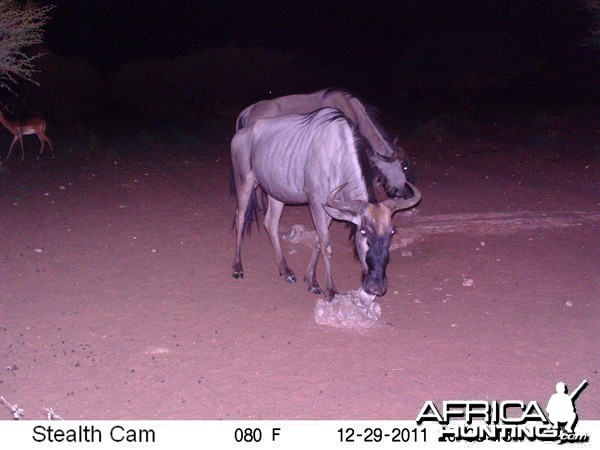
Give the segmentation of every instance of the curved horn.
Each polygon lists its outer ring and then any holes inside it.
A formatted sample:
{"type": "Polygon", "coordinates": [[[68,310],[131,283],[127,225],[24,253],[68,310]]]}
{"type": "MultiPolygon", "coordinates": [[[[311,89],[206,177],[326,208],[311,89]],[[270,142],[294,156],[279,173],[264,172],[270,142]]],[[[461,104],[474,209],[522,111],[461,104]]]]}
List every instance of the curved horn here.
{"type": "Polygon", "coordinates": [[[361,209],[365,202],[360,200],[346,201],[339,201],[335,199],[339,192],[349,183],[344,183],[329,193],[326,199],[326,205],[332,208],[337,209],[341,211],[348,211],[356,213],[360,212],[360,208],[361,209]]]}
{"type": "Polygon", "coordinates": [[[410,181],[405,183],[410,187],[414,194],[412,198],[408,199],[396,198],[387,200],[382,203],[389,208],[393,212],[398,210],[407,209],[412,207],[416,205],[421,199],[421,193],[410,181]]]}

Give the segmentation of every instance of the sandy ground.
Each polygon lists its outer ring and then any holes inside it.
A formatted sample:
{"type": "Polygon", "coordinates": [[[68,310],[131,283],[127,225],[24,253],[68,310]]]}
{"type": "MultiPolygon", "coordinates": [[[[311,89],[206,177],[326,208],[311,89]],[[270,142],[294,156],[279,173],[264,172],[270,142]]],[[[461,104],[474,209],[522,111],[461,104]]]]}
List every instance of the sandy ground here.
{"type": "MultiPolygon", "coordinates": [[[[56,144],[57,160],[33,161],[33,142],[25,162],[3,165],[0,181],[0,396],[24,409],[24,419],[45,419],[44,406],[66,419],[415,419],[425,400],[536,400],[545,406],[558,380],[573,388],[585,377],[590,383],[575,402],[580,419],[600,419],[600,203],[599,134],[595,134],[527,133],[495,133],[469,138],[412,138],[402,142],[413,157],[424,200],[416,210],[394,216],[399,231],[388,270],[389,290],[381,299],[383,323],[362,333],[319,326],[312,318],[317,297],[307,292],[304,282],[292,286],[278,277],[276,262],[265,231],[253,233],[243,246],[245,280],[231,278],[234,237],[231,228],[235,200],[228,195],[229,160],[227,139],[209,139],[184,145],[128,144],[94,157],[63,155],[56,144]]],[[[360,277],[343,224],[333,223],[334,271],[339,290],[357,289],[360,277]]],[[[308,263],[310,248],[287,242],[283,246],[290,264],[300,276],[308,263]]],[[[287,207],[282,220],[283,227],[312,224],[306,207],[287,207]]],[[[0,419],[12,420],[9,408],[0,405],[0,419]]]]}

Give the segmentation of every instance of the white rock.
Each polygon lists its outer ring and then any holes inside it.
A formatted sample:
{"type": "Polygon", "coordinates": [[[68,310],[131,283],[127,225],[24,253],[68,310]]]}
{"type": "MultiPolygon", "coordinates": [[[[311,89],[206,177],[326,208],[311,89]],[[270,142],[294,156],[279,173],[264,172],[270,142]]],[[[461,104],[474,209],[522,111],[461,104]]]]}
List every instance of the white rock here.
{"type": "Polygon", "coordinates": [[[321,325],[326,325],[341,328],[354,328],[362,329],[370,327],[376,324],[381,317],[381,306],[374,301],[375,296],[367,294],[362,289],[350,291],[346,294],[338,294],[330,301],[323,299],[317,300],[314,312],[314,318],[317,323],[321,325]]]}

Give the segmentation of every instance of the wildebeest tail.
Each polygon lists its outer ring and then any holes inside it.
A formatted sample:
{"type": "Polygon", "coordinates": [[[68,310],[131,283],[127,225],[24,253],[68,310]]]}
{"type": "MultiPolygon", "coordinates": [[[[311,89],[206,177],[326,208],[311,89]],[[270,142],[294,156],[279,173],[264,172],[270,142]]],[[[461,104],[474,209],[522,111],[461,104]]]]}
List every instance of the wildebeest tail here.
{"type": "Polygon", "coordinates": [[[235,175],[232,163],[230,166],[230,174],[229,191],[229,195],[232,196],[236,195],[236,190],[235,175]]]}
{"type": "Polygon", "coordinates": [[[247,109],[241,112],[237,119],[236,126],[236,132],[245,127],[246,123],[245,118],[246,120],[247,109]]]}
{"type": "Polygon", "coordinates": [[[252,223],[255,222],[260,231],[259,220],[259,211],[257,199],[256,190],[253,190],[250,197],[246,210],[244,219],[242,235],[247,235],[251,233],[252,223]]]}

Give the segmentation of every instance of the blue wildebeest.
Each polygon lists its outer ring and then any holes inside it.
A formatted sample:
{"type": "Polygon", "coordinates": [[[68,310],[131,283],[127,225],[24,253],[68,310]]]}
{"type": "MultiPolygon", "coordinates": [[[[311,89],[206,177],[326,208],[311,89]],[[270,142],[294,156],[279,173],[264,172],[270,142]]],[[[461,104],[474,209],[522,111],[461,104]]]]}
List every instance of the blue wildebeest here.
{"type": "Polygon", "coordinates": [[[327,107],[337,108],[358,127],[361,133],[370,143],[369,157],[378,170],[378,175],[389,197],[403,197],[407,194],[405,182],[407,180],[414,184],[414,176],[411,170],[406,152],[399,144],[397,138],[392,140],[377,120],[374,108],[364,105],[361,101],[348,91],[344,89],[330,88],[307,94],[290,95],[258,102],[249,106],[239,114],[236,123],[236,131],[251,125],[261,118],[275,117],[287,114],[298,113],[309,113],[320,108],[327,107]]]}
{"type": "Polygon", "coordinates": [[[232,266],[234,278],[243,278],[241,244],[244,233],[251,227],[252,219],[256,217],[256,187],[261,186],[268,198],[268,207],[264,224],[272,243],[279,266],[279,272],[288,282],[296,282],[295,274],[288,266],[281,248],[278,231],[279,221],[285,204],[309,204],[318,237],[305,276],[309,291],[332,298],[337,292],[333,279],[331,263],[332,250],[328,230],[332,218],[353,223],[355,229],[354,236],[357,255],[362,267],[362,287],[368,294],[383,295],[387,287],[386,269],[389,258],[389,246],[394,229],[391,216],[395,211],[412,207],[420,201],[421,193],[407,181],[404,190],[410,193],[410,199],[396,198],[377,203],[373,190],[371,166],[368,156],[369,144],[356,127],[341,111],[333,108],[323,108],[308,114],[294,114],[258,120],[252,125],[239,130],[231,141],[231,153],[233,169],[232,182],[236,194],[237,206],[235,224],[237,231],[235,255],[232,266]],[[326,289],[322,291],[315,277],[316,263],[321,252],[323,258],[326,277],[326,289]]]}

